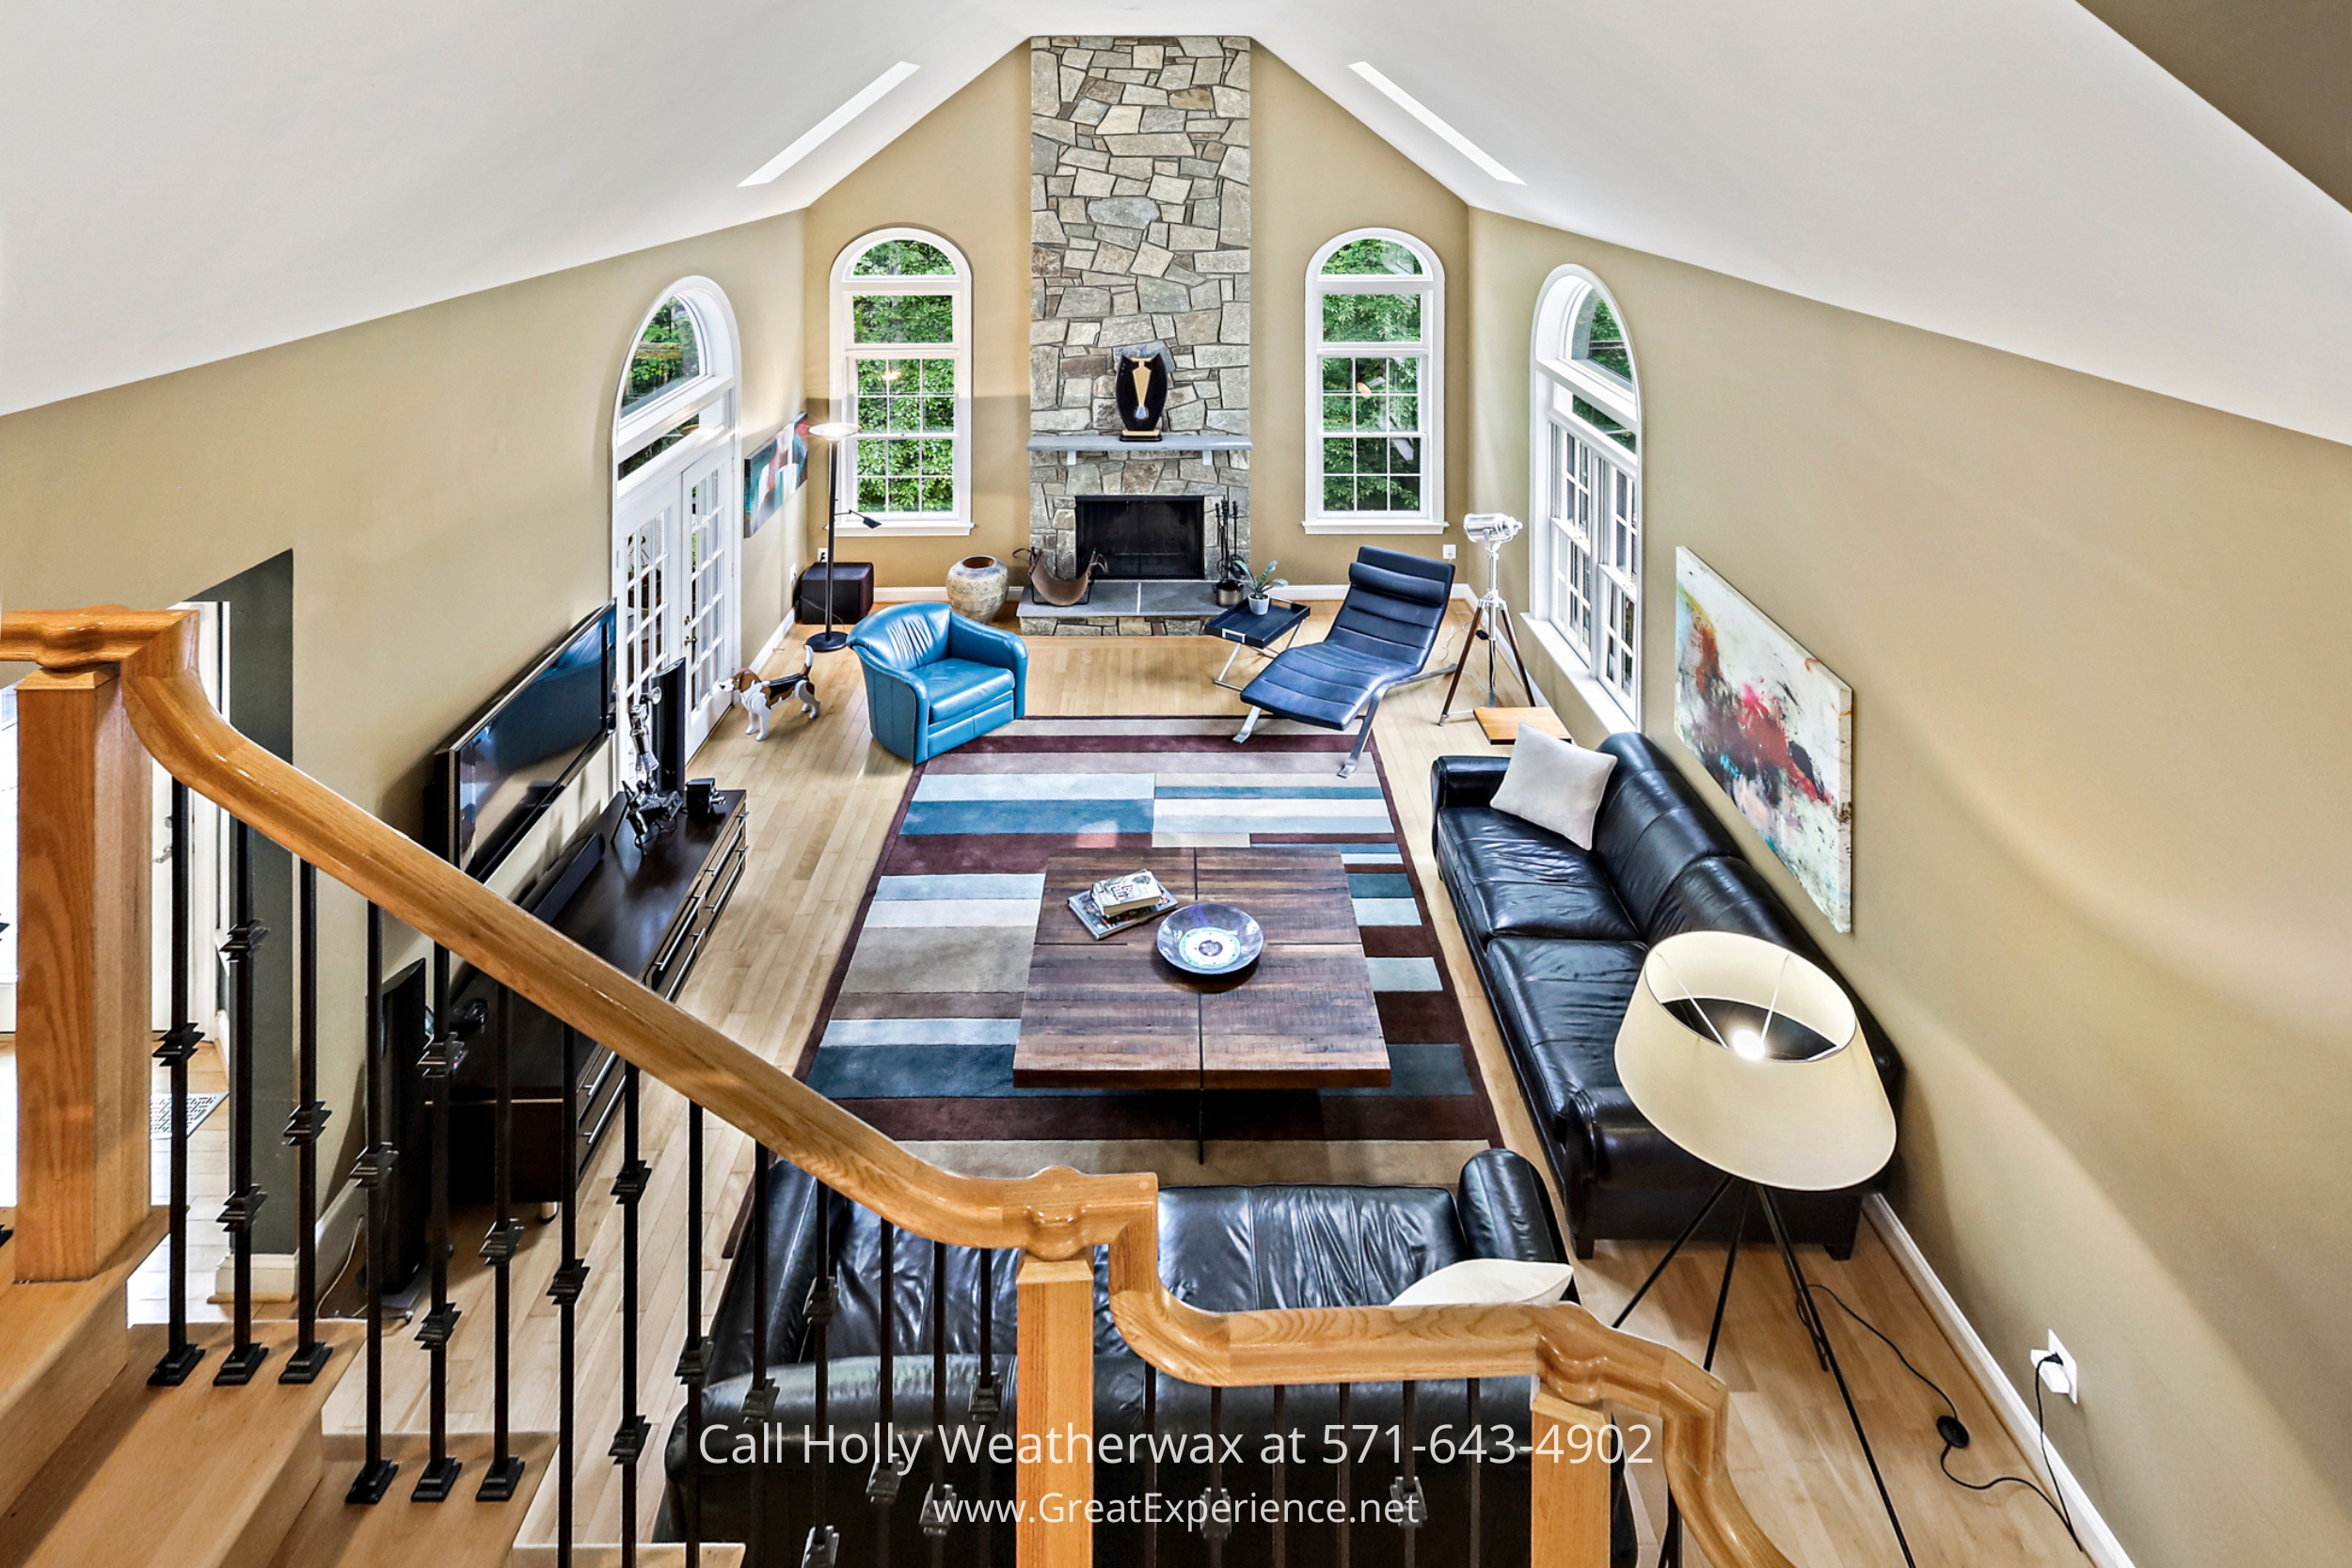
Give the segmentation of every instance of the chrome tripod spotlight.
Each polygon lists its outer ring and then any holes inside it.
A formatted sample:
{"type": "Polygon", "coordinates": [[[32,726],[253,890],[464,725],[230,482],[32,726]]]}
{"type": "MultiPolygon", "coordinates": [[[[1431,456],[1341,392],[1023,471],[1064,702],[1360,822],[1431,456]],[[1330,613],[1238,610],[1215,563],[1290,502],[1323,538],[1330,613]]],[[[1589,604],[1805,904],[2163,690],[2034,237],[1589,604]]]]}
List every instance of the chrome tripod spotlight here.
{"type": "Polygon", "coordinates": [[[1524,525],[1517,518],[1502,514],[1478,514],[1463,518],[1464,534],[1484,548],[1488,562],[1489,587],[1476,602],[1461,656],[1454,668],[1440,708],[1439,723],[1474,714],[1474,707],[1454,708],[1454,700],[1477,642],[1482,637],[1487,641],[1486,706],[1498,705],[1497,676],[1497,643],[1507,642],[1509,661],[1534,706],[1537,702],[1516,640],[1512,613],[1499,588],[1499,564],[1502,548],[1521,532],[1524,525]]]}

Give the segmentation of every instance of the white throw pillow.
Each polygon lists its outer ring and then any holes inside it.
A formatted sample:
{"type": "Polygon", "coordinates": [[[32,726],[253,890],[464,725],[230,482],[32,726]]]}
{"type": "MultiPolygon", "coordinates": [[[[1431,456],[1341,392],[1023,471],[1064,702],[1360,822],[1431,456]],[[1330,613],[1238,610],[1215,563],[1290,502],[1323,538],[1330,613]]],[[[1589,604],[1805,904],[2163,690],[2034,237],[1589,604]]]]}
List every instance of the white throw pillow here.
{"type": "Polygon", "coordinates": [[[1461,1305],[1549,1304],[1560,1300],[1574,1277],[1571,1265],[1475,1258],[1446,1266],[1406,1287],[1391,1304],[1402,1307],[1461,1305]]]}
{"type": "Polygon", "coordinates": [[[1616,759],[1608,753],[1586,750],[1521,723],[1518,730],[1509,768],[1491,802],[1492,807],[1559,833],[1581,848],[1591,849],[1595,819],[1616,759]]]}

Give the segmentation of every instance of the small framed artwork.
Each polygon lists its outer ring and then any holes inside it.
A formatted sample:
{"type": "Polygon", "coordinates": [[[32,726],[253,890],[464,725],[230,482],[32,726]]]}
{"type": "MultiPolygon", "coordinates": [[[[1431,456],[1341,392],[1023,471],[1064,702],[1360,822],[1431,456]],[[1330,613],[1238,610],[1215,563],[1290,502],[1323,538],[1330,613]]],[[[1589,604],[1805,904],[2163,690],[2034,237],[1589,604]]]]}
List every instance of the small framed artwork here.
{"type": "Polygon", "coordinates": [[[782,470],[784,436],[780,434],[755,451],[745,462],[744,489],[744,532],[746,537],[755,534],[781,506],[784,494],[782,470]]]}
{"type": "Polygon", "coordinates": [[[787,458],[792,473],[791,488],[796,491],[805,483],[808,455],[808,436],[810,422],[809,415],[804,411],[796,418],[790,429],[787,458]]]}

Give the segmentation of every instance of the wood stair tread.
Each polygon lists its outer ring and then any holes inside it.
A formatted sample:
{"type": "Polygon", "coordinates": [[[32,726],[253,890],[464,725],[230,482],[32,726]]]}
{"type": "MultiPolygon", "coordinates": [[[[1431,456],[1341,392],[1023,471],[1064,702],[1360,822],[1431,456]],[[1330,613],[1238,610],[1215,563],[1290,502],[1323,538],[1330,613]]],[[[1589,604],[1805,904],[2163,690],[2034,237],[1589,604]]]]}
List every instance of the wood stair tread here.
{"type": "Polygon", "coordinates": [[[167,1342],[161,1326],[131,1329],[128,1363],[0,1525],[0,1568],[81,1568],[103,1561],[112,1568],[262,1568],[312,1492],[322,1465],[321,1410],[364,1335],[361,1323],[335,1321],[319,1324],[320,1338],[336,1350],[315,1383],[293,1386],[277,1381],[295,1335],[291,1322],[258,1324],[254,1336],[271,1351],[254,1382],[241,1388],[212,1384],[231,1337],[226,1325],[210,1325],[190,1336],[207,1354],[186,1384],[175,1388],[151,1388],[146,1376],[167,1342]]]}
{"type": "Polygon", "coordinates": [[[400,1472],[383,1501],[373,1505],[350,1505],[343,1500],[365,1458],[364,1438],[342,1434],[327,1438],[322,1478],[272,1560],[273,1568],[504,1568],[556,1448],[553,1433],[516,1433],[511,1450],[527,1462],[517,1495],[504,1503],[482,1503],[474,1497],[493,1449],[489,1434],[453,1434],[448,1449],[465,1466],[453,1496],[441,1503],[415,1503],[409,1497],[429,1449],[423,1434],[386,1434],[384,1455],[401,1465],[400,1472]]]}
{"type": "MultiPolygon", "coordinates": [[[[167,1227],[167,1210],[158,1206],[98,1276],[79,1281],[9,1283],[0,1293],[0,1516],[8,1511],[126,1365],[129,1338],[124,1288],[131,1274],[154,1248],[167,1227]]],[[[13,1273],[14,1242],[0,1247],[0,1279],[13,1273]]]]}

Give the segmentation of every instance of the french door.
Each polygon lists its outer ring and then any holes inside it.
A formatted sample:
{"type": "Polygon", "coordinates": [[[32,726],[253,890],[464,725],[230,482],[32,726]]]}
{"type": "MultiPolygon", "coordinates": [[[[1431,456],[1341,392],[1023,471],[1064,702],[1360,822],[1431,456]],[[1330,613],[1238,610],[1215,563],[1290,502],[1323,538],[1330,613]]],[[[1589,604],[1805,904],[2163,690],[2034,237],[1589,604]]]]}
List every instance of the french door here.
{"type": "Polygon", "coordinates": [[[687,750],[691,756],[731,701],[730,679],[738,639],[733,622],[739,595],[736,593],[735,505],[731,463],[723,450],[710,461],[689,467],[684,482],[682,578],[686,595],[681,610],[683,652],[686,657],[687,750]]]}
{"type": "Polygon", "coordinates": [[[625,483],[616,500],[612,592],[617,607],[617,661],[624,770],[633,769],[637,744],[628,718],[630,701],[646,690],[656,674],[681,658],[685,663],[686,750],[691,757],[728,705],[739,614],[734,443],[722,440],[675,464],[652,465],[625,483]]]}

